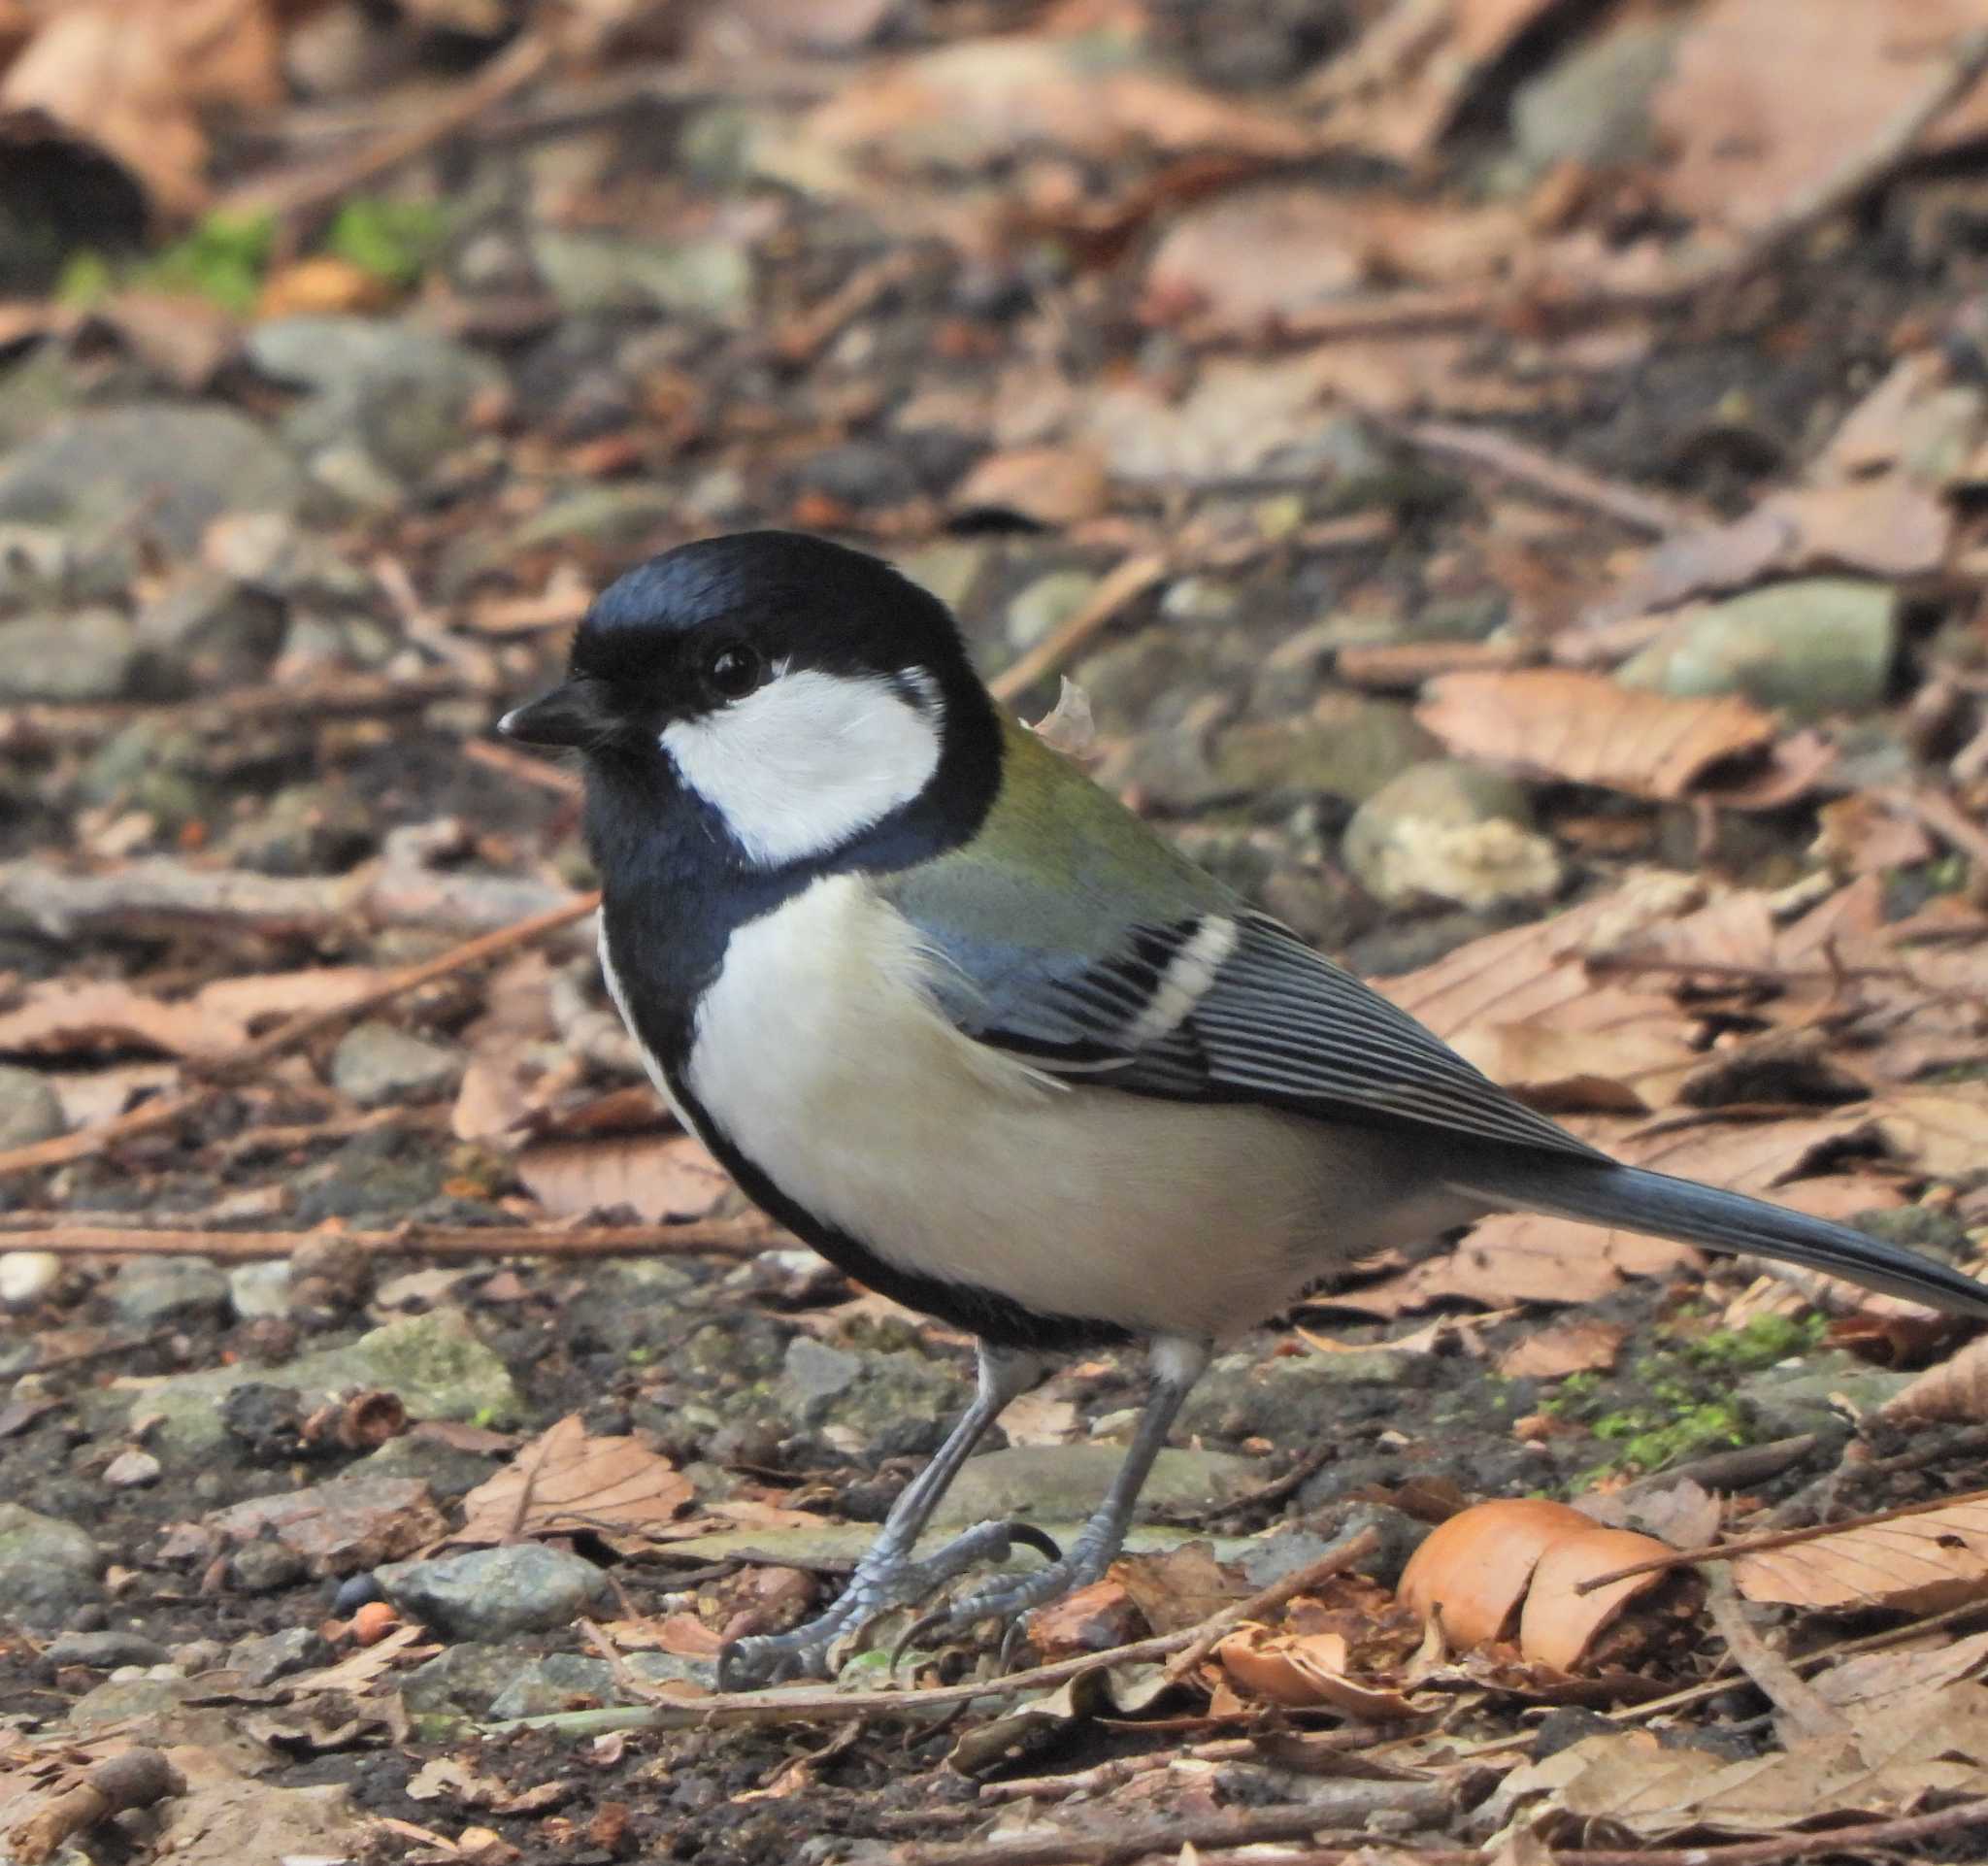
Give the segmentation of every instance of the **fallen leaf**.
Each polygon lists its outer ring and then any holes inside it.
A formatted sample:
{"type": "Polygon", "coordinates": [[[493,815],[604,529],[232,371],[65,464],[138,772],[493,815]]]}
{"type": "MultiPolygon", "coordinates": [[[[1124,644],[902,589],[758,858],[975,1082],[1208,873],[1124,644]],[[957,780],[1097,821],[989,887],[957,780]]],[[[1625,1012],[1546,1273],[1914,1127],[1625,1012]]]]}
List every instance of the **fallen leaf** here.
{"type": "Polygon", "coordinates": [[[731,1187],[730,1178],[700,1143],[686,1135],[611,1137],[596,1141],[537,1142],[518,1154],[514,1166],[520,1181],[547,1211],[565,1217],[628,1208],[648,1223],[698,1217],[710,1212],[731,1187]]]}
{"type": "Polygon", "coordinates": [[[191,1001],[168,1003],[116,982],[75,983],[58,980],[30,987],[18,1009],[0,1016],[0,1052],[35,1055],[70,1055],[136,1049],[183,1057],[208,1058],[225,1054],[247,1041],[247,1021],[191,1001]]]}
{"type": "Polygon", "coordinates": [[[1934,1613],[1988,1594],[1988,1499],[1977,1499],[1887,1521],[1852,1526],[1830,1535],[1777,1549],[1759,1550],[1735,1558],[1732,1574],[1740,1590],[1747,1599],[1825,1611],[1881,1608],[1916,1613],[1934,1613]]]}
{"type": "Polygon", "coordinates": [[[1078,447],[1026,447],[996,452],[982,459],[954,491],[949,504],[957,516],[1010,515],[1045,529],[1064,526],[1099,516],[1110,505],[1110,483],[1102,457],[1092,448],[1078,447]]]}
{"type": "Polygon", "coordinates": [[[1814,1675],[1808,1683],[1825,1703],[1841,1710],[1858,1710],[1867,1717],[1906,1712],[1928,1695],[1981,1677],[1988,1669],[1988,1632],[1952,1640],[1930,1633],[1918,1649],[1854,1654],[1814,1675]]]}
{"type": "Polygon", "coordinates": [[[349,1475],[301,1489],[248,1500],[209,1516],[205,1525],[228,1543],[242,1544],[272,1537],[301,1556],[314,1576],[353,1574],[412,1554],[440,1539],[447,1526],[424,1481],[349,1475]]]}
{"type": "Polygon", "coordinates": [[[1532,1330],[1498,1359],[1497,1372],[1503,1378],[1559,1379],[1574,1373],[1612,1369],[1628,1331],[1625,1325],[1590,1318],[1582,1318],[1532,1330]]]}
{"type": "Polygon", "coordinates": [[[1761,229],[1839,173],[1848,151],[1865,150],[1927,89],[1957,38],[1981,22],[1975,0],[1896,0],[1875,8],[1864,0],[1713,0],[1696,11],[1677,44],[1667,78],[1650,101],[1651,119],[1670,155],[1651,177],[1658,196],[1675,213],[1741,234],[1761,229]]]}
{"type": "Polygon", "coordinates": [[[1948,1358],[1929,1368],[1881,1406],[1878,1416],[1893,1422],[1936,1422],[1975,1423],[1988,1416],[1988,1335],[1969,1343],[1948,1358]]]}
{"type": "Polygon", "coordinates": [[[64,128],[108,152],[144,183],[157,208],[172,217],[190,216],[206,204],[209,145],[200,115],[215,104],[255,110],[279,103],[283,93],[276,21],[264,0],[76,0],[48,12],[39,30],[0,78],[0,111],[43,112],[64,128]]]}
{"type": "Polygon", "coordinates": [[[671,1522],[692,1498],[692,1483],[668,1460],[632,1436],[588,1437],[578,1413],[563,1418],[517,1451],[512,1462],[464,1497],[465,1523],[451,1540],[491,1545],[521,1536],[593,1532],[618,1549],[642,1549],[649,1538],[641,1532],[671,1522]]]}
{"type": "Polygon", "coordinates": [[[1775,737],[1772,716],[1738,696],[1683,699],[1622,686],[1603,676],[1559,668],[1449,674],[1430,683],[1415,717],[1455,754],[1542,777],[1591,784],[1657,801],[1680,798],[1712,767],[1728,759],[1764,750],[1775,737]]]}
{"type": "Polygon", "coordinates": [[[1420,1716],[1425,1707],[1392,1684],[1352,1675],[1350,1644],[1340,1633],[1274,1634],[1259,1626],[1246,1626],[1221,1640],[1211,1655],[1239,1685],[1275,1703],[1294,1708],[1325,1706],[1369,1721],[1398,1720],[1420,1716]]]}
{"type": "Polygon", "coordinates": [[[1890,1090],[1872,1103],[1869,1111],[1880,1135],[1894,1154],[1937,1178],[1954,1178],[1977,1171],[1988,1151],[1988,1083],[1965,1083],[1938,1088],[1890,1090]]]}

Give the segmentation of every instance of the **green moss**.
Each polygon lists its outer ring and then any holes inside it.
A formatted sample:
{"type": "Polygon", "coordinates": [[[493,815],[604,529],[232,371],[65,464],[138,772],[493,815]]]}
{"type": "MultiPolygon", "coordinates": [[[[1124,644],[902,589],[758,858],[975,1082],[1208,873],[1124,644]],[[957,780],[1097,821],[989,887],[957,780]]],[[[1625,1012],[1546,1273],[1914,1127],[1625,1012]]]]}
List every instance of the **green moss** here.
{"type": "Polygon", "coordinates": [[[414,283],[437,254],[447,232],[447,217],[438,204],[360,196],[343,204],[326,234],[323,250],[400,290],[414,283]]]}
{"type": "Polygon", "coordinates": [[[143,268],[140,282],[158,289],[201,295],[232,312],[243,315],[253,309],[273,255],[276,230],[273,217],[216,213],[204,217],[194,228],[143,268]]]}

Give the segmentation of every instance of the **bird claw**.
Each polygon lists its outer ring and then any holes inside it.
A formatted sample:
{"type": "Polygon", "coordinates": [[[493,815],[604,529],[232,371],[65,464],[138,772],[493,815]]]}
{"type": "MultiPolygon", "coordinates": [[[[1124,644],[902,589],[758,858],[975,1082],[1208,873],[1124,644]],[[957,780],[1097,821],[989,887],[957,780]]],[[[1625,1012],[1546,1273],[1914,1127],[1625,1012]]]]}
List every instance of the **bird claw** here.
{"type": "MultiPolygon", "coordinates": [[[[1016,1543],[1039,1551],[1052,1568],[1064,1560],[1058,1544],[1043,1530],[1028,1522],[986,1521],[970,1528],[923,1560],[901,1555],[870,1566],[861,1564],[843,1596],[823,1616],[782,1634],[746,1636],[725,1644],[716,1659],[716,1683],[720,1692],[779,1684],[795,1677],[831,1678],[836,1668],[830,1662],[838,1644],[888,1610],[923,1598],[980,1559],[1004,1560],[1016,1543]]],[[[888,1670],[893,1679],[904,1654],[934,1625],[972,1623],[953,1620],[945,1608],[918,1618],[893,1645],[888,1670]]]]}

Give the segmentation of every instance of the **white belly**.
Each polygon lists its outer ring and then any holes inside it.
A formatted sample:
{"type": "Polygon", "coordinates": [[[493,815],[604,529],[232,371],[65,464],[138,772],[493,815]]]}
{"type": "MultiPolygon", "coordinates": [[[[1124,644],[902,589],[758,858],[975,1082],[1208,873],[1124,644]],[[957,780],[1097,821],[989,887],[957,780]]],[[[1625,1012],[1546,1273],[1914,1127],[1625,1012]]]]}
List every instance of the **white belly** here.
{"type": "Polygon", "coordinates": [[[932,963],[905,922],[853,877],[831,877],[732,937],[719,980],[701,1004],[684,1085],[722,1132],[790,1198],[897,1266],[996,1291],[1039,1313],[1111,1321],[1139,1332],[1220,1335],[1262,1319],[1333,1264],[1427,1234],[1470,1215],[1451,1195],[1427,1195],[1421,1167],[1367,1134],[1254,1108],[1184,1105],[1090,1087],[1068,1087],[958,1033],[919,984],[932,963]]]}

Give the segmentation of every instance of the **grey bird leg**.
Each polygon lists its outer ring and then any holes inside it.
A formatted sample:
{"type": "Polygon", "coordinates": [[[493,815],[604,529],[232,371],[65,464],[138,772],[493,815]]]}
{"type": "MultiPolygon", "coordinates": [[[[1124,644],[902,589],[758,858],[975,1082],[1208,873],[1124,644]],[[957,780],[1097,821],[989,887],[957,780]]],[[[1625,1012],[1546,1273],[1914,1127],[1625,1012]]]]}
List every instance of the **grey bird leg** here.
{"type": "Polygon", "coordinates": [[[1154,1382],[1130,1446],[1106,1496],[1067,1553],[1016,1579],[989,1583],[922,1618],[899,1640],[900,1652],[933,1631],[959,1631],[988,1617],[1009,1621],[1003,1654],[1012,1647],[1020,1625],[1020,1614],[1100,1579],[1122,1548],[1140,1495],[1184,1400],[1208,1365],[1212,1350],[1209,1343],[1180,1337],[1164,1337],[1155,1342],[1149,1358],[1154,1382]]]}
{"type": "Polygon", "coordinates": [[[1005,1560],[1014,1530],[1007,1521],[976,1524],[921,1561],[911,1558],[917,1538],[964,1462],[1007,1405],[1043,1380],[1050,1364],[1043,1355],[978,1344],[977,1388],[974,1401],[926,1466],[896,1499],[876,1540],[860,1560],[845,1591],[824,1615],[784,1634],[746,1637],[726,1645],[717,1659],[717,1686],[723,1691],[796,1676],[828,1676],[828,1650],[842,1633],[890,1607],[920,1598],[981,1559],[1005,1560]]]}

